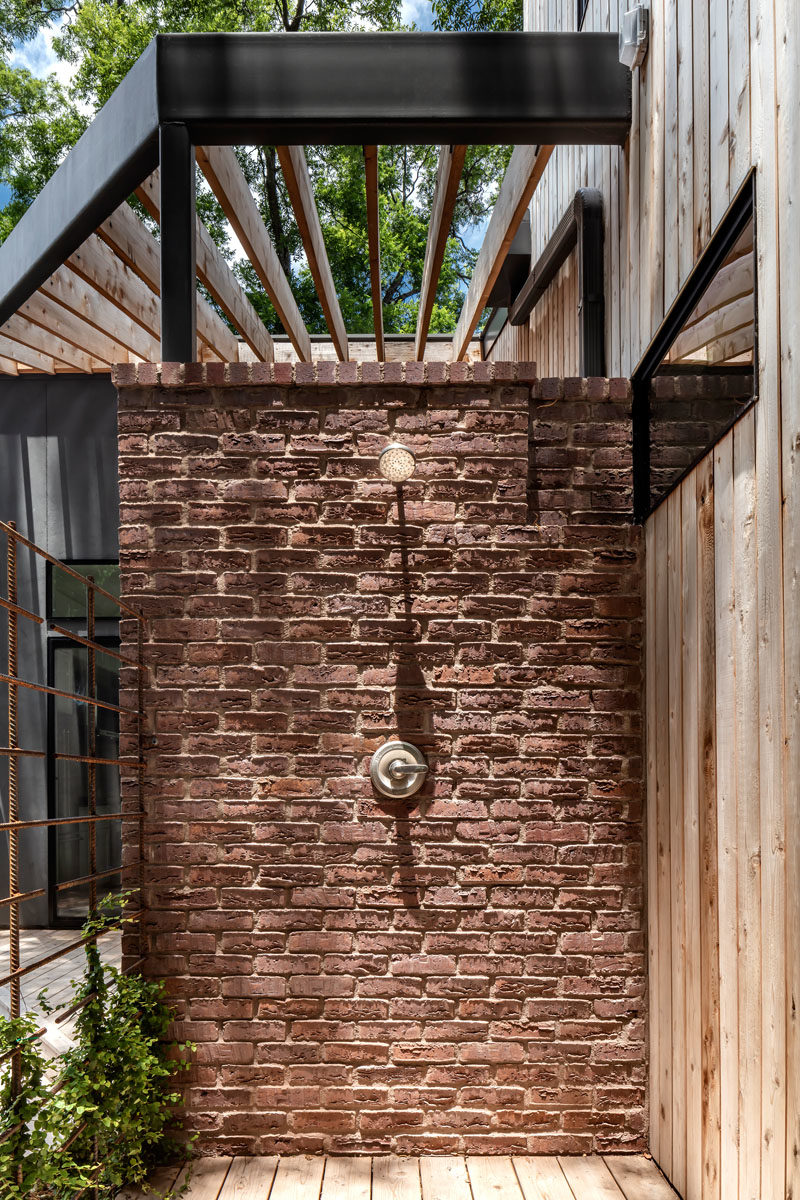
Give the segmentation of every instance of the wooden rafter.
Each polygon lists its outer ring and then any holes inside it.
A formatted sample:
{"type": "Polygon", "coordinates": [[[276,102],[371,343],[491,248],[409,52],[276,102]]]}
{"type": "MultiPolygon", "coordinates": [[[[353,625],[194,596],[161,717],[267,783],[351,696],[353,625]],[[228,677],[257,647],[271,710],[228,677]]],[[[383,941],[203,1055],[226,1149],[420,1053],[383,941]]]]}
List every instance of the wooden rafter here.
{"type": "Polygon", "coordinates": [[[722,267],[692,312],[687,324],[687,328],[697,324],[701,319],[740,298],[754,293],[754,263],[752,254],[747,254],[722,267]]]}
{"type": "Polygon", "coordinates": [[[383,296],[381,282],[380,247],[378,146],[364,146],[366,201],[371,292],[376,345],[376,357],[380,362],[385,359],[383,313],[383,296]]]}
{"type": "Polygon", "coordinates": [[[225,146],[197,146],[196,151],[197,160],[275,308],[279,318],[301,361],[311,361],[311,342],[297,304],[253,196],[233,150],[225,146]]]}
{"type": "Polygon", "coordinates": [[[733,360],[739,359],[742,355],[753,352],[755,343],[755,325],[751,324],[723,337],[716,342],[710,343],[706,351],[709,364],[719,364],[733,360]]]}
{"type": "Polygon", "coordinates": [[[11,375],[19,375],[19,366],[17,362],[2,355],[0,355],[0,373],[11,375]]]}
{"type": "Polygon", "coordinates": [[[452,222],[455,205],[467,147],[466,145],[440,146],[436,181],[427,240],[415,341],[415,356],[418,361],[423,358],[439,277],[452,222]]]}
{"type": "MultiPolygon", "coordinates": [[[[157,241],[129,205],[125,202],[97,230],[98,235],[156,294],[160,294],[160,249],[157,241]]],[[[199,294],[197,300],[197,331],[199,339],[222,361],[238,361],[238,342],[235,336],[218,315],[199,294]]]]}
{"type": "Polygon", "coordinates": [[[553,146],[515,146],[496,201],[463,305],[453,342],[453,357],[456,361],[464,356],[483,312],[492,287],[499,273],[510,245],[527,209],[553,150],[553,146]]]}
{"type": "MultiPolygon", "coordinates": [[[[198,217],[196,221],[196,240],[197,274],[217,303],[260,361],[274,361],[274,346],[272,338],[216,244],[206,226],[198,217]]],[[[160,195],[158,168],[137,190],[136,194],[156,221],[160,220],[160,195]]]]}
{"type": "Polygon", "coordinates": [[[277,152],[314,283],[332,340],[340,360],[348,361],[348,345],[347,334],[331,270],[304,150],[301,146],[277,146],[277,152]]]}
{"type": "Polygon", "coordinates": [[[160,338],[160,318],[158,295],[97,235],[93,233],[66,262],[66,266],[92,287],[156,339],[160,338]]]}
{"type": "Polygon", "coordinates": [[[754,298],[751,292],[712,312],[696,323],[684,330],[674,342],[670,356],[678,361],[694,356],[706,346],[742,328],[753,324],[754,316],[754,298]]]}
{"type": "MultiPolygon", "coordinates": [[[[96,331],[106,335],[121,347],[146,361],[159,361],[159,343],[155,337],[132,320],[131,316],[113,305],[99,292],[76,273],[63,265],[43,285],[41,291],[69,312],[80,318],[96,331]]],[[[127,361],[127,354],[121,351],[116,361],[127,361]]]]}
{"type": "Polygon", "coordinates": [[[94,358],[109,366],[116,361],[127,361],[127,353],[123,351],[116,341],[59,304],[43,291],[38,291],[18,309],[19,315],[36,324],[49,333],[53,333],[80,351],[85,351],[94,358]]]}
{"type": "MultiPolygon", "coordinates": [[[[54,332],[45,330],[39,325],[28,320],[18,312],[12,315],[0,330],[1,334],[31,351],[35,351],[53,366],[53,371],[59,363],[64,367],[86,373],[107,369],[108,364],[100,362],[88,353],[77,349],[54,332]]],[[[19,362],[27,362],[26,358],[20,353],[15,356],[19,362]]],[[[47,370],[47,367],[41,366],[37,369],[47,370]]]]}
{"type": "Polygon", "coordinates": [[[38,371],[50,374],[55,374],[55,363],[52,355],[46,354],[24,345],[0,333],[0,354],[9,359],[38,371]]]}

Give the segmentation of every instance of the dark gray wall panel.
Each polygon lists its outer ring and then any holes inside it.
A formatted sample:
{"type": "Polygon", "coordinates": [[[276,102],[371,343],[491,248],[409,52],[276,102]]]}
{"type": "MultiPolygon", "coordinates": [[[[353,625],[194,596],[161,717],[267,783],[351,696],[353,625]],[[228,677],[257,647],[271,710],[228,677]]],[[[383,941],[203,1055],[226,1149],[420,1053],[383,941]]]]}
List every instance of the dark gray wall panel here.
{"type": "MultiPolygon", "coordinates": [[[[118,557],[119,494],[117,460],[117,394],[107,376],[72,376],[4,378],[0,382],[0,520],[15,520],[21,532],[57,558],[114,559],[118,557]]],[[[47,670],[45,629],[20,618],[18,663],[21,677],[45,683],[47,670]]],[[[18,553],[18,603],[44,615],[46,600],[46,572],[43,560],[22,548],[18,553]]],[[[21,838],[20,885],[23,891],[46,885],[47,879],[47,836],[44,830],[27,831],[21,838]]],[[[20,689],[18,724],[21,745],[34,749],[46,748],[46,697],[20,689]]],[[[47,783],[44,763],[22,758],[19,769],[21,807],[26,819],[47,815],[47,783]]],[[[47,924],[47,902],[43,899],[26,903],[21,910],[22,925],[47,924]]],[[[7,689],[0,685],[0,744],[7,745],[7,689]]],[[[4,615],[0,617],[0,671],[7,672],[7,623],[4,615]]],[[[0,890],[7,895],[7,839],[0,840],[0,890]]],[[[0,760],[0,806],[5,820],[8,799],[6,762],[0,760]]],[[[6,595],[6,538],[0,535],[1,594],[6,595]]]]}

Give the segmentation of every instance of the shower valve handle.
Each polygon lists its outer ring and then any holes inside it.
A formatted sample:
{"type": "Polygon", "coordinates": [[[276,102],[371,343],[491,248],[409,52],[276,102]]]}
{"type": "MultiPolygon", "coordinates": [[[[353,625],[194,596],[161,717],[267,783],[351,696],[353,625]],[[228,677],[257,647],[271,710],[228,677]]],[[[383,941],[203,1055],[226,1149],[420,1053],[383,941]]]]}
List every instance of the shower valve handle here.
{"type": "Polygon", "coordinates": [[[425,774],[429,768],[424,764],[416,764],[399,761],[395,761],[388,766],[388,774],[397,779],[402,779],[409,778],[418,774],[425,774]]]}

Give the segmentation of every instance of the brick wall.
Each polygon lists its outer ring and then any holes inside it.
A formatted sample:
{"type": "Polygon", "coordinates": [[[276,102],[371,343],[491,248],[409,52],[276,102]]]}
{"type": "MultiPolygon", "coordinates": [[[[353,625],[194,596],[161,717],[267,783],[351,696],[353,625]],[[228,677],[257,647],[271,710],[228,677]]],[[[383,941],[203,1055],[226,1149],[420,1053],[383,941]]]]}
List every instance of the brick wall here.
{"type": "Polygon", "coordinates": [[[754,399],[754,378],[751,366],[721,366],[716,368],[710,367],[700,374],[693,368],[660,368],[664,373],[655,375],[650,388],[650,489],[651,503],[658,503],[674,488],[685,471],[699,460],[754,399]]]}
{"type": "Polygon", "coordinates": [[[282,375],[283,367],[174,367],[120,370],[121,557],[124,592],[147,613],[152,685],[146,700],[157,738],[147,776],[149,972],[164,977],[181,1014],[175,1032],[198,1043],[186,1094],[186,1121],[206,1151],[576,1152],[645,1146],[644,962],[642,925],[641,582],[639,531],[630,526],[630,400],[623,381],[536,381],[526,364],[427,365],[342,365],[325,364],[282,375]],[[397,734],[424,748],[432,773],[411,805],[375,795],[366,772],[373,748],[397,734]],[[418,471],[399,496],[376,472],[377,453],[393,437],[418,451],[418,471]]]}

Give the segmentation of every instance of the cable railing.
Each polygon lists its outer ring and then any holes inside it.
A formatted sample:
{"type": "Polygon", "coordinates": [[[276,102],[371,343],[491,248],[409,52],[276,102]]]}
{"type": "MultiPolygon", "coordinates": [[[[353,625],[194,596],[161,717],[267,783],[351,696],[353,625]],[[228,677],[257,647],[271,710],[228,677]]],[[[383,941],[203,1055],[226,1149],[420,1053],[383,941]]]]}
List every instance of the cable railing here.
{"type": "MultiPolygon", "coordinates": [[[[8,689],[7,744],[0,746],[0,759],[7,759],[7,819],[0,821],[0,832],[8,836],[8,885],[6,897],[0,898],[0,911],[8,909],[8,970],[0,979],[0,987],[9,987],[9,1012],[12,1020],[21,1016],[22,980],[127,922],[138,922],[139,966],[143,958],[142,901],[144,877],[144,618],[136,610],[96,583],[92,576],[75,571],[19,533],[14,523],[0,522],[0,534],[6,538],[6,597],[0,597],[0,607],[7,615],[8,630],[6,670],[0,670],[0,683],[8,689]],[[88,873],[50,886],[60,893],[75,888],[88,888],[88,911],[93,915],[98,905],[98,882],[112,877],[136,872],[135,882],[126,883],[126,891],[135,891],[139,899],[135,911],[125,913],[101,930],[58,947],[55,951],[23,965],[20,956],[20,910],[23,904],[46,895],[49,887],[36,887],[23,892],[20,888],[20,846],[22,834],[32,829],[88,826],[88,873]],[[18,603],[17,547],[22,546],[86,588],[86,636],[52,624],[51,629],[85,648],[87,659],[87,685],[85,693],[67,691],[19,676],[19,637],[21,625],[42,626],[45,618],[18,603]],[[87,707],[93,713],[103,710],[134,718],[136,755],[107,758],[98,753],[96,719],[88,719],[88,745],[86,754],[68,754],[21,745],[18,702],[20,690],[31,691],[87,707]],[[26,816],[26,796],[21,785],[18,761],[27,758],[84,764],[87,781],[87,811],[74,816],[26,816]],[[137,623],[136,658],[121,654],[97,641],[96,599],[99,595],[137,623]],[[124,707],[99,698],[96,663],[98,655],[108,655],[136,671],[136,708],[124,707]],[[136,772],[135,809],[127,808],[121,798],[119,812],[97,812],[97,771],[111,765],[136,772]],[[136,838],[124,838],[124,845],[138,842],[138,855],[133,861],[123,861],[109,869],[98,870],[97,825],[110,821],[137,826],[136,838]]],[[[2,1057],[11,1060],[11,1097],[18,1096],[21,1086],[21,1051],[18,1047],[2,1057]]],[[[33,1036],[40,1038],[47,1032],[43,1026],[33,1036]]]]}

